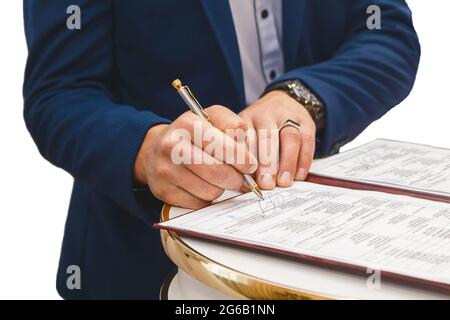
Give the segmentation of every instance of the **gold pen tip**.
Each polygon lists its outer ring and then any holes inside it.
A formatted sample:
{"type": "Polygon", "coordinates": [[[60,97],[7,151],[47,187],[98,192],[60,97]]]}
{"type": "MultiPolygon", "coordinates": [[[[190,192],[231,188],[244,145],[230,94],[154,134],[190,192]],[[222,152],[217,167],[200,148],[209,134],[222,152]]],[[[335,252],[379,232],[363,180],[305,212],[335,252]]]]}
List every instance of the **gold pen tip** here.
{"type": "Polygon", "coordinates": [[[254,191],[261,200],[264,200],[264,197],[260,188],[258,187],[260,186],[255,186],[254,189],[254,191]]]}
{"type": "Polygon", "coordinates": [[[178,79],[177,79],[173,81],[172,84],[173,87],[178,90],[181,89],[183,85],[182,86],[182,82],[178,79]]]}

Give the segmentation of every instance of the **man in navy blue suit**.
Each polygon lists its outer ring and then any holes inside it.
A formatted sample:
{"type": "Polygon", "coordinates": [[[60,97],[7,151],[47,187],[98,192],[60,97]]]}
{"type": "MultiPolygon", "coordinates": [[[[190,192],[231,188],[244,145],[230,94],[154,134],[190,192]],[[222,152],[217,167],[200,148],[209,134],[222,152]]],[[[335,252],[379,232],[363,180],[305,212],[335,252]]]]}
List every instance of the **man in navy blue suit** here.
{"type": "MultiPolygon", "coordinates": [[[[203,207],[226,191],[242,187],[242,173],[253,173],[262,189],[290,186],[294,180],[305,180],[312,158],[332,154],[406,97],[413,86],[420,56],[420,48],[408,7],[403,0],[321,0],[156,0],[150,1],[24,0],[25,28],[29,52],[24,85],[24,115],[27,127],[44,158],[73,175],[74,181],[58,273],[57,287],[61,297],[73,299],[118,298],[157,298],[159,286],[166,275],[174,267],[165,256],[160,244],[159,233],[151,229],[152,223],[158,220],[162,202],[189,208],[203,207]],[[214,164],[182,165],[173,163],[171,134],[179,128],[193,132],[196,116],[189,111],[169,84],[178,76],[188,82],[204,105],[219,135],[225,135],[225,129],[282,129],[276,137],[256,134],[257,153],[245,148],[246,157],[258,159],[258,166],[250,163],[238,164],[216,159],[194,141],[190,142],[203,156],[213,158],[214,164]],[[67,12],[70,6],[79,9],[79,26],[70,29],[67,12]],[[271,144],[276,140],[268,161],[263,161],[262,146],[271,144]],[[70,285],[72,270],[79,270],[80,285],[70,285]],[[301,126],[284,125],[288,119],[301,126]]],[[[242,147],[239,141],[228,141],[232,149],[242,147]]]]}

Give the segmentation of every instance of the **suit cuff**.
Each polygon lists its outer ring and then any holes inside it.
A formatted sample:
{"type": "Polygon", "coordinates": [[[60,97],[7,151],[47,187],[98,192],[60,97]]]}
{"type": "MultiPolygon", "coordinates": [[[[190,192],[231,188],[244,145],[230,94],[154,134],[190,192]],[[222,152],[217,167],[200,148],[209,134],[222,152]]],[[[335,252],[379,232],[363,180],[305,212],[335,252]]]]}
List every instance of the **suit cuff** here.
{"type": "Polygon", "coordinates": [[[112,129],[113,140],[114,142],[113,151],[110,157],[111,161],[105,165],[109,167],[105,172],[109,173],[111,177],[103,177],[102,182],[103,186],[116,203],[138,218],[151,226],[157,217],[155,209],[162,204],[148,192],[150,197],[146,200],[151,202],[152,211],[142,205],[135,191],[134,166],[137,154],[145,137],[148,130],[155,125],[164,124],[169,124],[170,120],[160,117],[149,111],[138,111],[134,110],[123,116],[123,120],[118,128],[112,129]]]}

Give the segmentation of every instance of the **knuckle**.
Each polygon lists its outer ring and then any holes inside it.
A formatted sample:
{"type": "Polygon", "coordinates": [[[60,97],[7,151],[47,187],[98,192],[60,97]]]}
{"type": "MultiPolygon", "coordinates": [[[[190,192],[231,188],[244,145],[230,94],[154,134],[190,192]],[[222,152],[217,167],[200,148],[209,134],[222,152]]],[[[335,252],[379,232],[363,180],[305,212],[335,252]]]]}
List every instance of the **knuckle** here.
{"type": "Polygon", "coordinates": [[[246,131],[248,130],[248,126],[247,122],[246,122],[242,119],[238,117],[237,118],[233,124],[235,129],[240,129],[246,131]]]}
{"type": "Polygon", "coordinates": [[[229,109],[221,105],[213,105],[209,107],[204,110],[208,113],[214,114],[223,112],[229,109]]]}
{"type": "Polygon", "coordinates": [[[303,139],[305,143],[314,143],[315,141],[315,140],[314,136],[308,133],[304,133],[302,137],[302,139],[303,139]]]}
{"type": "Polygon", "coordinates": [[[194,119],[194,115],[192,112],[188,111],[184,113],[175,121],[175,127],[179,128],[188,129],[188,130],[192,128],[194,119]]]}
{"type": "Polygon", "coordinates": [[[300,140],[301,136],[301,134],[299,130],[295,128],[291,128],[287,127],[282,130],[281,129],[280,135],[282,139],[286,139],[296,141],[300,140]]]}
{"type": "Polygon", "coordinates": [[[312,159],[313,157],[313,156],[312,152],[308,151],[304,151],[303,153],[302,151],[302,159],[306,160],[304,161],[308,160],[308,161],[312,159]]]}
{"type": "Polygon", "coordinates": [[[156,169],[156,171],[157,175],[161,178],[166,178],[170,176],[170,173],[171,171],[168,165],[166,165],[162,164],[164,165],[159,165],[156,169]]]}
{"type": "Polygon", "coordinates": [[[161,149],[164,154],[170,154],[175,144],[175,142],[168,138],[166,138],[161,141],[161,149]]]}

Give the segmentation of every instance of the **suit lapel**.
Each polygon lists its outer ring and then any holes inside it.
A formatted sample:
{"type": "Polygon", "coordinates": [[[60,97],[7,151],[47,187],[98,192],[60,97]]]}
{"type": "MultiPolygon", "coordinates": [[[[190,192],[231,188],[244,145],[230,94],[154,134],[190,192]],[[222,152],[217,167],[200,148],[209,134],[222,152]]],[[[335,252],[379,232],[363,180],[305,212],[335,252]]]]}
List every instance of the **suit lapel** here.
{"type": "Polygon", "coordinates": [[[234,26],[234,24],[228,0],[202,0],[202,3],[210,24],[217,38],[232,76],[235,89],[238,95],[238,101],[240,106],[245,106],[245,96],[243,79],[238,42],[234,26]]]}
{"type": "Polygon", "coordinates": [[[283,0],[283,46],[286,69],[287,70],[295,67],[295,60],[298,53],[300,41],[300,37],[301,33],[304,23],[305,12],[306,8],[306,0],[283,0]]]}

